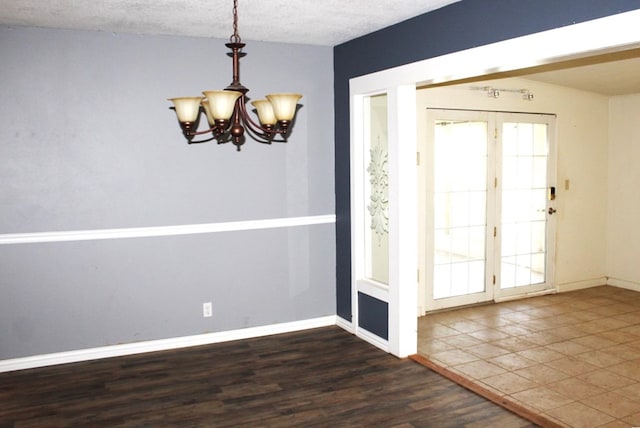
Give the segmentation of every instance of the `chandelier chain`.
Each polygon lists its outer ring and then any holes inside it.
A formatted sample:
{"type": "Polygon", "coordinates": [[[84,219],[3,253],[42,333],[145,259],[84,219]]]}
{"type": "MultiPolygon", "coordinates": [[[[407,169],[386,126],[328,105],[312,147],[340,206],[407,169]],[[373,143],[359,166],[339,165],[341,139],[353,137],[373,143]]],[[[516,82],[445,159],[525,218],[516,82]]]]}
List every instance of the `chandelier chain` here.
{"type": "Polygon", "coordinates": [[[238,33],[238,15],[237,4],[237,0],[234,0],[233,13],[233,28],[234,32],[230,38],[230,42],[233,43],[241,43],[241,38],[238,33]]]}

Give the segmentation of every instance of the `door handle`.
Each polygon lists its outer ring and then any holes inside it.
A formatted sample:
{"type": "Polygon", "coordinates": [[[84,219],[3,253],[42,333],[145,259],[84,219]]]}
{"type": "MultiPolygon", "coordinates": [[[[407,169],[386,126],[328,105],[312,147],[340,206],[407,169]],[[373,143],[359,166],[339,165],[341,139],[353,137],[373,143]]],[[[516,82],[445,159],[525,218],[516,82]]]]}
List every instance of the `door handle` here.
{"type": "Polygon", "coordinates": [[[548,214],[552,215],[557,212],[557,210],[551,207],[549,207],[548,212],[548,214]]]}

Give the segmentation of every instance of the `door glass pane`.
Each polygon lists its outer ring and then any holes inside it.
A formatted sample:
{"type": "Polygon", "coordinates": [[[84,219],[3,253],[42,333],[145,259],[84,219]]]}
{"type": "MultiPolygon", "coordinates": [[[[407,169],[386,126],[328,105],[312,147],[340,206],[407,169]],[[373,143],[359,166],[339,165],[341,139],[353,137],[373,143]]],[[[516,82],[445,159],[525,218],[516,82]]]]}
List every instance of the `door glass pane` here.
{"type": "Polygon", "coordinates": [[[433,291],[434,299],[438,299],[481,292],[485,291],[487,176],[487,123],[480,121],[463,121],[435,120],[434,139],[434,224],[433,291]]]}
{"type": "Polygon", "coordinates": [[[546,221],[547,159],[548,148],[547,133],[547,124],[523,123],[505,123],[503,127],[502,150],[502,205],[501,250],[501,280],[500,285],[503,289],[543,283],[546,277],[545,255],[546,251],[546,221]]]}
{"type": "Polygon", "coordinates": [[[388,284],[388,224],[389,220],[388,213],[388,143],[387,120],[387,94],[369,97],[368,119],[364,122],[369,124],[368,135],[367,175],[365,186],[367,196],[365,201],[368,218],[368,230],[365,234],[366,256],[366,277],[384,284],[388,284]]]}

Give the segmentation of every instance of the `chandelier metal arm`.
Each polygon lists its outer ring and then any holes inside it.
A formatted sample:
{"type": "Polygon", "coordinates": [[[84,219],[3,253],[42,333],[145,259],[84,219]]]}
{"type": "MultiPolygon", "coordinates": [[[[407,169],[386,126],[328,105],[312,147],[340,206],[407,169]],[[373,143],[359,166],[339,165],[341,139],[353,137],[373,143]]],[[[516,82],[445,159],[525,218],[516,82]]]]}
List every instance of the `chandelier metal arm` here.
{"type": "Polygon", "coordinates": [[[246,130],[255,138],[265,140],[260,142],[269,144],[272,142],[278,142],[287,143],[286,136],[289,130],[290,121],[281,121],[276,125],[262,125],[254,121],[249,114],[246,108],[246,104],[245,100],[239,101],[239,113],[243,120],[246,130]],[[281,139],[276,139],[276,136],[281,136],[281,139]]]}

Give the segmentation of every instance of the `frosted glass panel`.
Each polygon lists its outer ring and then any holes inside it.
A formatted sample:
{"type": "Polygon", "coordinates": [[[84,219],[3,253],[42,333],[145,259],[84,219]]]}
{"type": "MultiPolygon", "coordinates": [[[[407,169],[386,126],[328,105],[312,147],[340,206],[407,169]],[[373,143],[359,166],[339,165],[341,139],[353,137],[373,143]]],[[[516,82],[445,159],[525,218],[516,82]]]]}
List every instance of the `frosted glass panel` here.
{"type": "Polygon", "coordinates": [[[381,283],[388,284],[388,274],[389,268],[388,255],[388,150],[387,109],[387,98],[386,94],[368,97],[368,116],[364,122],[369,124],[366,132],[368,136],[367,174],[365,178],[366,208],[368,229],[366,243],[366,277],[381,283]]]}

